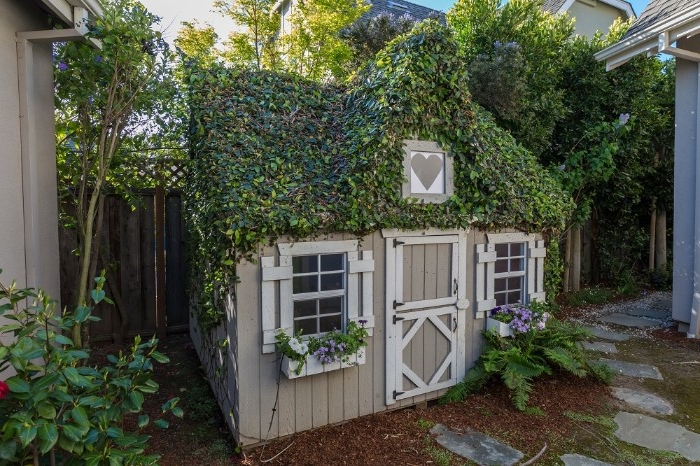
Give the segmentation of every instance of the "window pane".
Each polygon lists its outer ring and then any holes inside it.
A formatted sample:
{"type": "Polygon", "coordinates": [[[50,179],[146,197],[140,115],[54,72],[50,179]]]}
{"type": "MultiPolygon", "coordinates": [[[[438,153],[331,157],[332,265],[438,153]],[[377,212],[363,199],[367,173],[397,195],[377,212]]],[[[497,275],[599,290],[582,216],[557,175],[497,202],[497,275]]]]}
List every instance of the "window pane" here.
{"type": "Polygon", "coordinates": [[[510,246],[510,255],[513,256],[523,256],[524,254],[524,243],[511,243],[510,246]]]}
{"type": "Polygon", "coordinates": [[[293,257],[293,274],[308,273],[318,272],[318,256],[314,255],[315,256],[297,256],[293,257]]]}
{"type": "Polygon", "coordinates": [[[521,301],[521,292],[519,291],[516,291],[508,293],[508,299],[507,297],[508,304],[514,304],[520,301],[521,301]]]}
{"type": "Polygon", "coordinates": [[[334,254],[330,255],[321,255],[321,271],[331,271],[344,270],[344,254],[334,254]]]}
{"type": "Polygon", "coordinates": [[[495,263],[495,273],[501,273],[508,272],[508,260],[497,260],[495,263]]]}
{"type": "Polygon", "coordinates": [[[317,274],[312,276],[293,277],[293,292],[294,294],[314,292],[318,292],[318,278],[317,274]]]}
{"type": "Polygon", "coordinates": [[[506,303],[506,294],[504,293],[498,293],[500,294],[495,294],[496,305],[499,306],[505,305],[506,303]]]}
{"type": "Polygon", "coordinates": [[[511,259],[510,262],[510,271],[520,271],[524,270],[523,263],[524,265],[524,260],[522,259],[511,259]]]}
{"type": "Polygon", "coordinates": [[[336,274],[329,274],[321,276],[321,291],[338,290],[344,289],[344,273],[338,273],[336,274]]]}
{"type": "Polygon", "coordinates": [[[316,306],[317,302],[315,299],[310,301],[298,301],[294,302],[294,318],[297,319],[301,317],[315,316],[317,311],[316,306]]]}
{"type": "Polygon", "coordinates": [[[319,300],[319,314],[338,314],[342,313],[343,309],[343,297],[337,297],[335,298],[328,298],[319,300]]]}
{"type": "Polygon", "coordinates": [[[309,335],[318,333],[317,324],[317,320],[315,317],[310,319],[295,320],[294,325],[294,332],[295,336],[300,330],[303,335],[309,335]]]}
{"type": "Polygon", "coordinates": [[[509,245],[510,244],[506,243],[495,244],[495,248],[497,255],[497,257],[506,257],[510,254],[508,254],[509,249],[509,245]]]}
{"type": "Polygon", "coordinates": [[[340,330],[342,327],[342,320],[340,315],[336,315],[338,316],[333,316],[323,317],[319,319],[320,321],[319,332],[329,332],[335,330],[340,330]]]}
{"type": "Polygon", "coordinates": [[[506,289],[506,279],[500,278],[494,280],[494,290],[497,292],[505,291],[506,289]]]}
{"type": "Polygon", "coordinates": [[[508,289],[513,290],[518,290],[522,288],[522,277],[512,277],[508,279],[508,289]]]}

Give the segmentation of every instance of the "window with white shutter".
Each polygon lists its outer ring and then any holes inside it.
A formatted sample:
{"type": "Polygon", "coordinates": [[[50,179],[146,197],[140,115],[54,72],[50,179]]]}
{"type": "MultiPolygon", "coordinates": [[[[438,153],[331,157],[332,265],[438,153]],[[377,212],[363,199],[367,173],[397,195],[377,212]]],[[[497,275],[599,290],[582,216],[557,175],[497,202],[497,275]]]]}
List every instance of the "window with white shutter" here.
{"type": "Polygon", "coordinates": [[[372,251],[359,251],[359,240],[331,241],[284,243],[278,244],[279,258],[261,257],[262,279],[262,305],[263,353],[275,352],[275,334],[282,328],[288,335],[295,334],[300,330],[306,335],[318,335],[337,329],[345,329],[348,322],[363,320],[370,336],[374,325],[373,306],[373,277],[374,263],[372,251]]]}

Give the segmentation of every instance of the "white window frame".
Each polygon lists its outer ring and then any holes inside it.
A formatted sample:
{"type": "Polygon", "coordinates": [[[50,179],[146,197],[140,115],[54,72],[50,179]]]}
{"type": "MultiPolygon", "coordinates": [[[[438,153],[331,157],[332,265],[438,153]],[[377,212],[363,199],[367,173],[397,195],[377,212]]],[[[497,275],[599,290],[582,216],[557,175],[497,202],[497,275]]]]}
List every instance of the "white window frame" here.
{"type": "Polygon", "coordinates": [[[475,317],[479,319],[486,317],[488,312],[496,306],[495,291],[495,279],[506,275],[495,273],[495,264],[497,260],[496,244],[511,243],[525,243],[525,276],[523,281],[525,301],[530,302],[534,300],[544,301],[546,297],[544,290],[544,259],[546,255],[546,248],[543,240],[538,240],[533,234],[519,233],[495,233],[486,235],[487,243],[476,245],[476,294],[475,317]]]}
{"type": "MultiPolygon", "coordinates": [[[[350,322],[367,321],[363,324],[371,336],[374,325],[373,304],[373,279],[374,263],[372,251],[359,251],[359,240],[343,240],[339,241],[322,241],[287,243],[279,243],[277,247],[279,252],[279,257],[261,257],[261,275],[262,283],[261,290],[262,324],[263,335],[262,348],[263,353],[271,353],[275,351],[276,334],[282,329],[290,336],[294,331],[294,315],[293,270],[292,261],[294,256],[302,256],[332,254],[345,254],[345,306],[343,320],[344,325],[350,322]]],[[[305,295],[297,295],[298,298],[305,295]]]]}
{"type": "Polygon", "coordinates": [[[403,140],[404,158],[403,164],[404,172],[404,181],[402,185],[402,197],[407,198],[414,198],[427,203],[442,203],[448,200],[454,193],[453,168],[453,156],[439,146],[436,142],[417,140],[403,140]],[[411,184],[412,174],[412,158],[414,152],[438,153],[443,155],[443,171],[444,193],[437,194],[421,193],[412,192],[411,184]]]}
{"type": "Polygon", "coordinates": [[[508,246],[508,255],[498,257],[498,243],[495,248],[497,257],[496,258],[495,265],[500,261],[506,262],[508,270],[504,272],[495,272],[496,266],[494,266],[494,299],[498,300],[497,295],[506,295],[506,304],[516,304],[507,302],[509,294],[515,291],[520,291],[520,296],[518,301],[525,302],[527,295],[527,252],[528,250],[526,242],[508,242],[499,244],[508,246]],[[510,289],[508,283],[510,278],[521,278],[521,285],[519,289],[510,289]],[[510,270],[510,266],[513,259],[521,259],[522,267],[520,270],[510,270]],[[512,245],[521,245],[522,255],[511,255],[512,245]],[[505,280],[505,285],[504,290],[496,290],[496,281],[501,280],[505,280]]]}

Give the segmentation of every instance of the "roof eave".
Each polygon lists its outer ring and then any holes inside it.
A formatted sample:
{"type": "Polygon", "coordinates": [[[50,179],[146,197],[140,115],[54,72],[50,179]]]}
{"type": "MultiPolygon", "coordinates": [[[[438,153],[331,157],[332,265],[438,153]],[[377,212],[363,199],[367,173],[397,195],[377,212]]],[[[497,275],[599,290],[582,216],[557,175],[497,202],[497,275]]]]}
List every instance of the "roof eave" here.
{"type": "Polygon", "coordinates": [[[663,34],[668,34],[668,41],[672,43],[681,38],[690,37],[700,32],[700,4],[682,11],[660,22],[598,52],[594,56],[597,61],[605,61],[607,71],[615,68],[625,63],[638,54],[646,52],[653,53],[659,53],[659,37],[663,34]]]}
{"type": "Polygon", "coordinates": [[[75,27],[74,7],[86,9],[92,16],[100,17],[104,14],[99,0],[40,0],[58,19],[64,22],[67,26],[75,27]]]}

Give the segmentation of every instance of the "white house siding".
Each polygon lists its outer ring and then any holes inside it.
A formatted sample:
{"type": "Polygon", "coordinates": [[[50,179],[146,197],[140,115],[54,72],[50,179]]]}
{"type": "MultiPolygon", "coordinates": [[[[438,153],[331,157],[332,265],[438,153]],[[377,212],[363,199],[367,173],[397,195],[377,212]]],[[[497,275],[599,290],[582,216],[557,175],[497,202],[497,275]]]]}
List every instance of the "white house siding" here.
{"type": "Polygon", "coordinates": [[[16,32],[47,29],[47,14],[30,1],[0,0],[0,120],[0,208],[0,267],[3,271],[0,280],[6,283],[16,278],[19,285],[37,286],[46,290],[54,297],[59,297],[58,248],[54,134],[52,57],[50,44],[28,44],[25,50],[27,59],[20,72],[16,32]],[[23,72],[27,74],[27,107],[30,111],[22,133],[20,126],[20,78],[23,72]],[[29,158],[22,162],[22,143],[29,158]]]}
{"type": "MultiPolygon", "coordinates": [[[[697,214],[696,195],[699,181],[696,177],[696,168],[698,153],[698,131],[699,91],[700,83],[699,78],[700,68],[698,63],[678,58],[676,62],[676,119],[674,173],[673,278],[673,319],[679,321],[679,331],[687,331],[690,321],[694,287],[694,274],[700,272],[694,269],[695,242],[700,240],[700,232],[696,231],[696,218],[697,214]]],[[[697,35],[689,39],[679,39],[678,48],[700,52],[700,36],[697,35]]]]}

